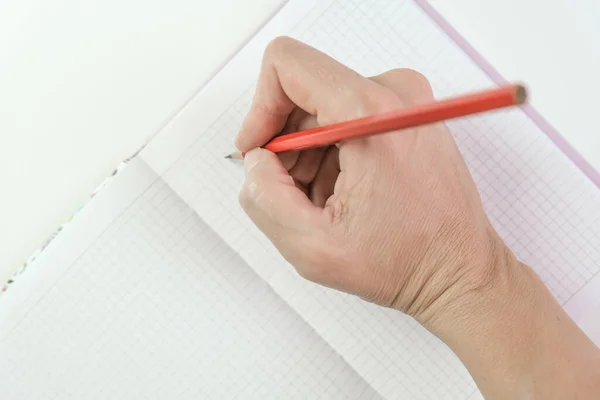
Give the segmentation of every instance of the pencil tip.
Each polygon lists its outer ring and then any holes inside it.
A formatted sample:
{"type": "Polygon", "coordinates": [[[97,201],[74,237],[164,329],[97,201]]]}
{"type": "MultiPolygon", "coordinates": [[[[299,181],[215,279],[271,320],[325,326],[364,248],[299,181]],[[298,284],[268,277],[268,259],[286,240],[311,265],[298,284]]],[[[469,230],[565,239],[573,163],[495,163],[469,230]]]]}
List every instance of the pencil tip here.
{"type": "Polygon", "coordinates": [[[224,157],[227,159],[237,160],[241,160],[244,158],[242,153],[240,153],[239,151],[230,154],[224,157]]]}

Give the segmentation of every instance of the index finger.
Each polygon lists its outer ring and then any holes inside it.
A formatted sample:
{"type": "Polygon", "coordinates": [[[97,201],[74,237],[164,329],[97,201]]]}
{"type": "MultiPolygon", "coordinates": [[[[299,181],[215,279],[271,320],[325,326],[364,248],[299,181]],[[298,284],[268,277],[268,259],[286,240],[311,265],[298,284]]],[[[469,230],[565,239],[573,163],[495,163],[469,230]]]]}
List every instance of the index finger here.
{"type": "Polygon", "coordinates": [[[256,90],[250,110],[245,119],[236,140],[236,147],[243,152],[264,145],[282,130],[290,114],[295,107],[299,107],[310,114],[316,115],[318,124],[323,125],[361,117],[372,113],[374,109],[389,108],[389,101],[396,96],[388,89],[369,80],[316,49],[296,40],[286,37],[280,37],[270,42],[265,52],[256,90]]]}

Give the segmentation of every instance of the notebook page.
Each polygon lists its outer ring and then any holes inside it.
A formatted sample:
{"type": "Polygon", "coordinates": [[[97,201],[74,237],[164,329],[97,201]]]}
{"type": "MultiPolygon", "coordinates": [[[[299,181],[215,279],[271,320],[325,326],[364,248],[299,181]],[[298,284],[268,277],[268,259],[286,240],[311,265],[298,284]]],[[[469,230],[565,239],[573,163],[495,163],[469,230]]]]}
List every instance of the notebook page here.
{"type": "MultiPolygon", "coordinates": [[[[4,328],[0,337],[0,381],[2,399],[66,399],[99,398],[122,399],[216,399],[239,398],[265,399],[294,398],[374,399],[381,398],[211,230],[199,218],[160,178],[155,175],[137,194],[74,261],[68,263],[48,288],[30,294],[40,298],[9,325],[4,319],[0,325],[4,328]]],[[[102,195],[100,203],[93,201],[95,209],[112,208],[123,199],[122,190],[112,190],[153,175],[137,160],[102,195]]],[[[14,292],[11,288],[0,301],[2,311],[10,310],[14,292]]],[[[87,222],[76,231],[83,236],[89,226],[87,222]]],[[[44,274],[41,269],[23,275],[44,274]]],[[[14,288],[27,285],[25,281],[16,283],[14,288]]],[[[51,269],[61,263],[44,265],[51,269]]]]}
{"type": "Polygon", "coordinates": [[[50,289],[65,272],[108,226],[153,182],[157,179],[156,175],[143,161],[139,160],[130,164],[120,172],[117,179],[112,180],[108,186],[98,192],[88,204],[69,221],[50,243],[21,274],[15,278],[15,282],[8,287],[8,292],[0,294],[0,340],[5,337],[8,333],[33,306],[42,300],[43,295],[50,289]]]}
{"type": "MultiPolygon", "coordinates": [[[[263,51],[269,40],[278,35],[287,34],[314,45],[365,75],[374,75],[394,67],[410,67],[425,73],[430,79],[437,97],[444,97],[492,86],[493,82],[429,18],[416,4],[408,0],[380,1],[337,0],[315,3],[291,1],[151,143],[142,155],[176,192],[238,253],[381,394],[388,398],[466,398],[477,393],[475,386],[461,364],[445,346],[408,318],[301,280],[270,244],[247,219],[237,204],[237,194],[243,179],[242,167],[221,158],[232,150],[234,137],[249,106],[263,51]]],[[[600,192],[565,156],[521,110],[509,110],[448,123],[471,169],[493,224],[519,257],[535,269],[563,305],[598,281],[600,238],[600,192]]],[[[582,301],[580,307],[570,311],[572,316],[589,307],[582,301]]]]}

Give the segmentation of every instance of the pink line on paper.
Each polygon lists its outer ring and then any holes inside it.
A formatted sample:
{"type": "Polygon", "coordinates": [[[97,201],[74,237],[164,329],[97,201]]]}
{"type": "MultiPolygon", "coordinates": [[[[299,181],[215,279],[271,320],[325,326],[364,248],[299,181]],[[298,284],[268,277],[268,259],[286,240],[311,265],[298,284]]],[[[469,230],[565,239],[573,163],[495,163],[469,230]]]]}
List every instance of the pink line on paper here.
{"type": "MultiPolygon", "coordinates": [[[[508,83],[493,66],[476,50],[467,41],[427,0],[412,0],[462,49],[468,57],[469,56],[492,81],[498,85],[508,83]]],[[[590,165],[580,153],[573,147],[568,142],[546,119],[530,105],[523,105],[522,109],[525,113],[546,135],[594,184],[600,188],[600,172],[590,165]]]]}

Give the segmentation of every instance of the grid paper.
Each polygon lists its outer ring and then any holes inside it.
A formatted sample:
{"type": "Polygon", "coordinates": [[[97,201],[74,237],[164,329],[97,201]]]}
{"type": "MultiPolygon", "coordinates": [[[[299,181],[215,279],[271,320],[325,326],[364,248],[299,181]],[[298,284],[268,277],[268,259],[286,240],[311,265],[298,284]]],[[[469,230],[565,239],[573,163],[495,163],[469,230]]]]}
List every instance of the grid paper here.
{"type": "Polygon", "coordinates": [[[378,395],[212,231],[198,217],[162,180],[158,180],[108,228],[74,264],[0,344],[0,394],[5,399],[220,399],[235,398],[274,399],[287,398],[378,399],[378,395]]]}
{"type": "MultiPolygon", "coordinates": [[[[258,230],[250,223],[237,204],[237,195],[244,175],[239,167],[221,158],[230,151],[233,139],[250,104],[255,82],[249,80],[246,86],[239,88],[239,96],[206,131],[200,132],[194,143],[163,176],[172,188],[287,302],[368,382],[385,398],[466,398],[478,394],[474,384],[462,365],[444,345],[409,318],[301,280],[258,230]]],[[[600,247],[600,196],[597,189],[520,110],[506,111],[450,122],[450,127],[473,174],[493,224],[518,257],[537,271],[562,305],[599,271],[600,247]]],[[[492,86],[491,80],[410,0],[338,0],[329,2],[292,29],[291,35],[317,47],[365,75],[374,75],[394,67],[409,67],[423,72],[430,80],[437,97],[443,97],[492,86]]],[[[190,108],[177,118],[185,120],[189,115],[203,111],[190,108]]]]}

